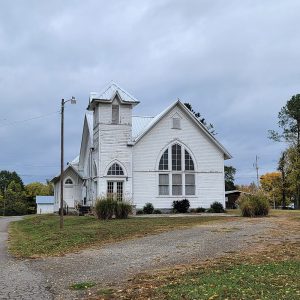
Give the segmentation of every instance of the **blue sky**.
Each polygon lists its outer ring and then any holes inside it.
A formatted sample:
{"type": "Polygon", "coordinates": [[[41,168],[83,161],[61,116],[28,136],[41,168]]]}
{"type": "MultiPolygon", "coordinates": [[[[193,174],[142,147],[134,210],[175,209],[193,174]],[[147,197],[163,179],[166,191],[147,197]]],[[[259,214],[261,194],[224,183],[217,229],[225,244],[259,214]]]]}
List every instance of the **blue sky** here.
{"type": "Polygon", "coordinates": [[[268,129],[277,129],[277,115],[280,109],[293,94],[299,93],[300,64],[300,2],[296,0],[243,0],[210,0],[110,1],[16,1],[2,0],[0,6],[0,169],[16,170],[26,183],[37,180],[43,181],[59,173],[60,137],[59,109],[61,98],[77,97],[78,105],[66,105],[66,122],[65,161],[71,161],[79,152],[84,114],[90,91],[100,91],[109,81],[114,80],[141,101],[133,113],[141,115],[155,115],[178,98],[189,103],[210,122],[214,124],[218,138],[235,157],[226,163],[237,167],[236,182],[248,183],[256,179],[253,164],[257,154],[259,159],[260,174],[275,170],[280,152],[285,145],[272,142],[267,137],[268,129]]]}

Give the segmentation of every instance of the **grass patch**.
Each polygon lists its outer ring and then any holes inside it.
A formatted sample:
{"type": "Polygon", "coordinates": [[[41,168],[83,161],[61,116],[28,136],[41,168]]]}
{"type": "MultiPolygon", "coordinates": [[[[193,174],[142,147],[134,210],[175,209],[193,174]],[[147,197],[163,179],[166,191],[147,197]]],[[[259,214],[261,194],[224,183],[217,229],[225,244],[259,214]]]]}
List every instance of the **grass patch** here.
{"type": "Polygon", "coordinates": [[[110,288],[101,288],[103,289],[99,289],[97,292],[97,295],[100,296],[102,296],[103,297],[112,295],[114,293],[114,289],[110,288]]]}
{"type": "Polygon", "coordinates": [[[92,287],[96,285],[96,283],[92,282],[79,282],[81,283],[76,283],[71,285],[70,288],[70,289],[77,290],[84,290],[92,287]]]}
{"type": "Polygon", "coordinates": [[[23,220],[11,223],[10,228],[9,249],[12,254],[18,257],[33,257],[62,255],[68,252],[72,252],[95,245],[103,245],[107,243],[133,238],[140,237],[150,234],[154,234],[175,229],[185,228],[208,223],[208,222],[220,220],[229,221],[230,218],[217,216],[211,217],[187,217],[153,218],[134,218],[105,221],[98,220],[93,217],[87,217],[67,216],[64,220],[64,230],[59,230],[59,216],[51,215],[28,216],[23,220]]]}
{"type": "Polygon", "coordinates": [[[240,265],[224,268],[218,268],[214,270],[198,270],[184,275],[180,279],[170,283],[160,288],[155,292],[155,296],[161,299],[297,299],[300,295],[300,261],[289,261],[284,262],[255,265],[240,265]]]}

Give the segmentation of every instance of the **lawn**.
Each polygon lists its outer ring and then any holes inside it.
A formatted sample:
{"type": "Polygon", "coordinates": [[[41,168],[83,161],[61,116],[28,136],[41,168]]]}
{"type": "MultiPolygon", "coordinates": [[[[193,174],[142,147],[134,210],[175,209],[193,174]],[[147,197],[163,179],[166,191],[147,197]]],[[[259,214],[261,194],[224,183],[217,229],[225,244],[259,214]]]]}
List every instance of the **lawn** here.
{"type": "Polygon", "coordinates": [[[158,289],[155,294],[161,299],[297,299],[300,295],[300,261],[290,261],[286,262],[271,263],[256,265],[250,265],[244,264],[228,267],[221,267],[211,270],[199,270],[187,273],[173,283],[172,282],[158,289]]]}
{"type": "Polygon", "coordinates": [[[74,252],[95,245],[100,246],[105,244],[122,240],[140,237],[147,235],[154,234],[171,230],[185,228],[208,223],[214,221],[224,221],[232,219],[227,217],[218,217],[214,216],[208,217],[191,217],[157,218],[132,218],[120,220],[101,221],[93,217],[87,217],[67,216],[64,220],[64,230],[59,230],[59,217],[54,215],[43,215],[39,216],[30,216],[21,221],[11,223],[9,231],[10,235],[9,240],[9,249],[12,254],[18,257],[32,257],[63,255],[68,252],[74,252]]]}

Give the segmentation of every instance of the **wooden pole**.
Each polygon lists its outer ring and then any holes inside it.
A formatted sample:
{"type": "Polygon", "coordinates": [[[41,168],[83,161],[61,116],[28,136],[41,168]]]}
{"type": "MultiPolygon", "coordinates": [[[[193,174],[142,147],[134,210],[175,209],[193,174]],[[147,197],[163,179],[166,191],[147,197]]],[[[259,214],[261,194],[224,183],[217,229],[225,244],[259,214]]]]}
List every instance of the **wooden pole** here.
{"type": "Polygon", "coordinates": [[[63,217],[64,208],[63,210],[64,203],[63,192],[64,181],[63,179],[64,157],[64,103],[65,103],[63,98],[61,101],[61,163],[60,182],[60,229],[63,229],[64,222],[63,217]]]}

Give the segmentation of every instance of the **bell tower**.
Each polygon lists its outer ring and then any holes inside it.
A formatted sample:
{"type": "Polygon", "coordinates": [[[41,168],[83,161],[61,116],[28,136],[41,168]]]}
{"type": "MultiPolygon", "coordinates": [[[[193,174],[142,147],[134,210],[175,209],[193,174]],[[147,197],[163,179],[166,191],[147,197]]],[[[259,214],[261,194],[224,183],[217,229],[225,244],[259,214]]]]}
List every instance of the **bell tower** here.
{"type": "Polygon", "coordinates": [[[132,137],[132,108],[140,102],[115,83],[111,83],[100,93],[91,93],[88,110],[93,111],[93,157],[97,170],[97,178],[93,179],[97,182],[97,196],[105,196],[111,188],[116,192],[122,194],[122,198],[131,198],[132,190],[132,147],[129,145],[132,137]],[[122,171],[115,173],[108,170],[116,169],[111,167],[117,165],[122,171]],[[113,189],[114,185],[117,188],[113,189]]]}

